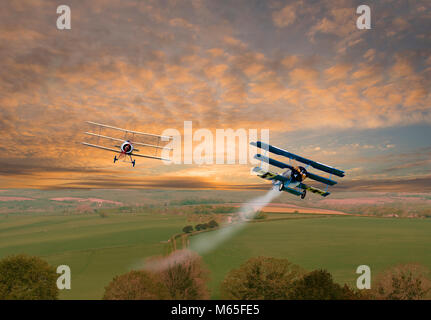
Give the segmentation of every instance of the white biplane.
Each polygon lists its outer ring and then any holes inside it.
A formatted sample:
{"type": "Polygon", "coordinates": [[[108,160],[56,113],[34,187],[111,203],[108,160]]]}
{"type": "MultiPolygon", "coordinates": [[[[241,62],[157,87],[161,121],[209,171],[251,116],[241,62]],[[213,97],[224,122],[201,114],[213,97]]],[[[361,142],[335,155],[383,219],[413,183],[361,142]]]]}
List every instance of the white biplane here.
{"type": "Polygon", "coordinates": [[[89,132],[85,132],[85,134],[93,137],[97,137],[98,141],[101,139],[105,141],[121,142],[114,145],[109,145],[109,146],[85,142],[81,143],[87,146],[117,153],[114,157],[114,163],[121,159],[125,160],[129,159],[134,168],[136,162],[132,157],[141,157],[145,158],[169,161],[170,160],[157,156],[157,150],[165,149],[170,150],[173,149],[160,145],[160,141],[168,141],[172,139],[172,137],[152,134],[129,130],[90,121],[86,121],[88,124],[93,125],[99,128],[99,133],[89,132]],[[102,128],[115,130],[116,131],[120,131],[124,133],[124,138],[113,137],[101,134],[100,132],[102,128]],[[134,147],[135,145],[156,150],[155,155],[152,155],[137,153],[139,150],[134,147]],[[157,141],[157,144],[138,142],[134,140],[139,136],[157,141]]]}
{"type": "Polygon", "coordinates": [[[274,187],[278,187],[279,192],[285,191],[300,197],[304,199],[307,191],[318,194],[324,197],[329,196],[328,187],[336,184],[337,182],[331,179],[332,174],[343,178],[345,175],[344,171],[335,168],[294,154],[282,149],[273,146],[260,141],[249,143],[252,145],[277,155],[283,156],[296,161],[306,164],[306,167],[300,166],[295,166],[264,156],[266,155],[256,154],[255,158],[264,162],[282,169],[287,169],[286,171],[280,174],[265,170],[261,167],[257,167],[253,168],[253,173],[264,179],[272,181],[274,187]],[[326,184],[326,190],[322,190],[305,184],[303,181],[307,178],[326,184]],[[329,178],[323,177],[308,171],[308,167],[312,167],[316,169],[330,174],[329,178]]]}

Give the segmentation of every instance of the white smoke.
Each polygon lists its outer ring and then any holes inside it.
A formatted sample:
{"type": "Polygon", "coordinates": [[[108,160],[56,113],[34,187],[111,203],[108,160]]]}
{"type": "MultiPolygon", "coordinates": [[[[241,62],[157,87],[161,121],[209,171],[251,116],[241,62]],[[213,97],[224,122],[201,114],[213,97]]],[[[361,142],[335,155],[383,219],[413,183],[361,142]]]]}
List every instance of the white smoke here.
{"type": "MultiPolygon", "coordinates": [[[[270,190],[264,195],[253,199],[242,205],[236,213],[238,221],[229,226],[226,226],[214,231],[202,233],[196,241],[192,241],[189,249],[202,255],[214,249],[233,236],[244,227],[247,219],[252,219],[259,211],[282,193],[276,188],[270,190]]],[[[133,269],[139,269],[143,268],[151,271],[167,269],[172,263],[180,263],[189,259],[191,253],[187,250],[178,250],[161,259],[157,259],[153,261],[142,261],[135,265],[133,269]]]]}
{"type": "Polygon", "coordinates": [[[277,189],[271,189],[264,195],[253,199],[242,205],[237,213],[238,217],[238,222],[234,223],[230,226],[223,227],[218,230],[199,235],[199,240],[193,241],[190,246],[190,249],[200,254],[204,254],[214,249],[230,238],[238,232],[244,227],[247,218],[251,218],[264,207],[281,194],[277,189]]]}
{"type": "MultiPolygon", "coordinates": [[[[198,255],[189,250],[185,249],[180,249],[182,250],[177,250],[168,255],[164,257],[157,257],[153,259],[146,259],[143,264],[143,267],[145,270],[154,272],[161,271],[165,270],[171,266],[188,261],[189,261],[198,255]]],[[[141,265],[139,269],[142,269],[142,262],[141,265]]]]}

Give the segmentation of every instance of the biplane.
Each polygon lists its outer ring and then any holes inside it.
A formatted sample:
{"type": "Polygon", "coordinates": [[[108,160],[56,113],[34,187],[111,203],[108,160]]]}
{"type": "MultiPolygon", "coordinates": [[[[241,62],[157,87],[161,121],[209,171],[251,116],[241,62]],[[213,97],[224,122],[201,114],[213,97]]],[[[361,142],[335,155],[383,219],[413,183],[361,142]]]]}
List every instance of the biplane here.
{"type": "Polygon", "coordinates": [[[105,143],[99,144],[84,142],[81,143],[87,146],[116,153],[113,162],[115,163],[122,158],[126,162],[128,158],[133,167],[135,167],[136,160],[132,157],[141,157],[145,158],[169,161],[169,159],[165,159],[161,157],[157,156],[157,152],[153,155],[138,153],[140,151],[134,147],[139,146],[156,150],[164,149],[173,150],[170,148],[160,145],[161,140],[168,141],[172,139],[172,137],[140,132],[98,123],[90,121],[86,121],[88,124],[93,125],[99,128],[99,133],[91,132],[85,132],[86,135],[95,137],[100,140],[113,142],[117,144],[107,146],[105,143]],[[108,135],[102,135],[100,131],[102,129],[111,129],[125,134],[123,138],[107,136],[108,135]],[[139,136],[149,138],[157,140],[157,144],[138,142],[134,140],[139,136]]]}
{"type": "Polygon", "coordinates": [[[292,160],[300,162],[307,166],[294,166],[268,157],[260,154],[256,154],[255,158],[261,161],[282,169],[288,169],[280,174],[273,172],[264,170],[262,166],[253,168],[253,173],[262,178],[273,182],[273,186],[278,188],[279,191],[285,191],[300,197],[304,199],[307,191],[318,194],[324,197],[329,196],[328,187],[338,183],[330,178],[333,175],[340,177],[344,177],[345,175],[344,171],[335,168],[306,158],[294,154],[282,149],[273,146],[260,141],[252,142],[250,144],[270,153],[288,158],[289,158],[289,162],[292,160]],[[322,190],[308,185],[302,182],[307,178],[326,184],[326,189],[322,190]],[[324,177],[308,171],[309,166],[310,167],[330,174],[329,178],[324,177]]]}

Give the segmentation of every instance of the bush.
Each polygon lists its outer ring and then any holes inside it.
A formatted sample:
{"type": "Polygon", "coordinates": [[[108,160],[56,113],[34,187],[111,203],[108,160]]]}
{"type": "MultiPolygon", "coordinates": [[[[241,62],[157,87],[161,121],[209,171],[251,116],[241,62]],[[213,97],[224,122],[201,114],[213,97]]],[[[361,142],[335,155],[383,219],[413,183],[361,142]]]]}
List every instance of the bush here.
{"type": "Polygon", "coordinates": [[[287,259],[281,259],[265,257],[256,257],[248,260],[237,269],[230,271],[222,283],[221,288],[222,297],[225,299],[240,299],[244,300],[259,299],[268,299],[272,300],[281,299],[287,299],[288,295],[292,288],[294,281],[300,279],[305,272],[302,268],[289,262],[287,259]]]}
{"type": "Polygon", "coordinates": [[[259,211],[255,213],[254,216],[251,217],[256,220],[266,219],[267,217],[267,216],[264,212],[260,211],[259,211]]]}
{"type": "Polygon", "coordinates": [[[316,270],[307,274],[301,279],[295,281],[292,292],[289,295],[289,299],[302,300],[324,300],[347,299],[359,299],[360,295],[353,291],[346,285],[343,287],[333,281],[332,276],[327,270],[316,270]]]}
{"type": "Polygon", "coordinates": [[[218,227],[218,223],[214,220],[211,220],[209,223],[199,224],[196,225],[195,228],[196,231],[205,230],[209,228],[213,228],[218,227]]]}
{"type": "Polygon", "coordinates": [[[185,233],[191,233],[193,230],[193,226],[189,225],[187,226],[186,226],[181,230],[185,233]]]}
{"type": "Polygon", "coordinates": [[[169,293],[166,287],[154,274],[147,271],[132,271],[120,276],[116,276],[105,289],[105,293],[103,297],[104,300],[150,300],[169,299],[169,293]]]}
{"type": "Polygon", "coordinates": [[[37,257],[22,255],[10,256],[0,260],[0,300],[55,300],[58,298],[59,290],[57,287],[56,282],[58,275],[54,267],[50,266],[47,262],[37,257]]]}
{"type": "Polygon", "coordinates": [[[211,220],[208,224],[209,228],[215,228],[219,226],[219,225],[215,220],[211,220]]]}
{"type": "Polygon", "coordinates": [[[429,299],[431,292],[431,283],[430,270],[422,265],[416,264],[406,264],[400,265],[388,269],[377,276],[375,281],[372,286],[371,290],[372,298],[388,300],[408,300],[429,299]]]}

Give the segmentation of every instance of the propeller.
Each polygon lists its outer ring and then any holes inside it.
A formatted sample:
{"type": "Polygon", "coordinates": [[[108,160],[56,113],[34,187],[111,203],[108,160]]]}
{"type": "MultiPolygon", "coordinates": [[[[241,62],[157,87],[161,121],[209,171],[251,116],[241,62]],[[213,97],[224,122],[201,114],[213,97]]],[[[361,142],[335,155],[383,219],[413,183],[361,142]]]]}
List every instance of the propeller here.
{"type": "Polygon", "coordinates": [[[304,167],[300,166],[298,167],[293,169],[292,171],[292,175],[295,180],[301,182],[303,181],[306,176],[307,178],[308,173],[306,169],[304,167]]]}

